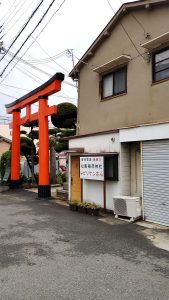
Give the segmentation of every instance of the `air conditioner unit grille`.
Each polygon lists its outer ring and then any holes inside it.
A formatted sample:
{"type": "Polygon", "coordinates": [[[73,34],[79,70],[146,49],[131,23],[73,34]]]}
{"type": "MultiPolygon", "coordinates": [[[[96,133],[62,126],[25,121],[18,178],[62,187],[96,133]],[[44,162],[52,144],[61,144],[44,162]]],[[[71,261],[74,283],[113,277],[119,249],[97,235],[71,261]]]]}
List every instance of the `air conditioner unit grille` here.
{"type": "Polygon", "coordinates": [[[117,199],[114,199],[114,209],[118,215],[126,216],[127,214],[127,208],[126,201],[124,199],[120,199],[121,198],[117,199]]]}

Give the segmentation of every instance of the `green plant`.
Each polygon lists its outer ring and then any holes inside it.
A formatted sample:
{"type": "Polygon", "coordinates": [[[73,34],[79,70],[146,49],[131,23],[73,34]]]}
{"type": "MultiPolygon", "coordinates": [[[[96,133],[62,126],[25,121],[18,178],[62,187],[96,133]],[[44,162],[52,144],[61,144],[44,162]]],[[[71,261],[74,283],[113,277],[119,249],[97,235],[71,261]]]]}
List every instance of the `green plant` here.
{"type": "Polygon", "coordinates": [[[95,209],[97,209],[101,207],[99,206],[93,202],[91,203],[86,203],[86,207],[88,208],[95,209]]]}
{"type": "Polygon", "coordinates": [[[79,202],[78,205],[80,207],[85,207],[83,202],[79,202]]]}
{"type": "Polygon", "coordinates": [[[59,153],[63,151],[68,149],[68,142],[67,141],[65,142],[61,142],[57,141],[55,145],[55,150],[58,154],[59,153]]]}
{"type": "Polygon", "coordinates": [[[7,150],[9,151],[4,152],[1,157],[0,164],[0,169],[1,179],[3,178],[5,173],[6,167],[10,165],[11,157],[11,150],[7,150]]]}
{"type": "Polygon", "coordinates": [[[62,181],[65,182],[66,182],[66,173],[62,173],[61,177],[62,175],[62,181]]]}
{"type": "Polygon", "coordinates": [[[51,116],[51,120],[54,126],[60,128],[75,128],[75,124],[77,119],[77,108],[75,105],[65,102],[67,103],[62,103],[58,104],[57,109],[57,114],[55,114],[51,116]]]}
{"type": "Polygon", "coordinates": [[[60,172],[56,174],[56,181],[58,184],[62,184],[63,183],[62,178],[62,172],[61,174],[60,172]]]}
{"type": "Polygon", "coordinates": [[[24,175],[21,173],[20,175],[20,179],[21,183],[23,183],[28,182],[28,178],[24,175]]]}

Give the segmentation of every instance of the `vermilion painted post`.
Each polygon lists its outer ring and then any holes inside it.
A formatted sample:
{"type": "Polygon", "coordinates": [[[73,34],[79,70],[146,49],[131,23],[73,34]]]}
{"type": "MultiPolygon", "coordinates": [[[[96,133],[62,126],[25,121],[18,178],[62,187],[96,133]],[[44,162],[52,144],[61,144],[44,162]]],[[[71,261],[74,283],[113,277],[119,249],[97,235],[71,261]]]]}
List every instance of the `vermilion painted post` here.
{"type": "Polygon", "coordinates": [[[20,178],[20,110],[14,110],[13,113],[13,121],[12,140],[12,148],[11,167],[11,180],[10,182],[11,188],[16,188],[19,186],[20,178]]]}
{"type": "Polygon", "coordinates": [[[48,105],[48,98],[46,97],[40,97],[39,100],[39,128],[39,178],[38,193],[38,197],[41,198],[50,198],[51,196],[50,184],[49,167],[49,143],[48,122],[48,117],[47,113],[48,105]]]}

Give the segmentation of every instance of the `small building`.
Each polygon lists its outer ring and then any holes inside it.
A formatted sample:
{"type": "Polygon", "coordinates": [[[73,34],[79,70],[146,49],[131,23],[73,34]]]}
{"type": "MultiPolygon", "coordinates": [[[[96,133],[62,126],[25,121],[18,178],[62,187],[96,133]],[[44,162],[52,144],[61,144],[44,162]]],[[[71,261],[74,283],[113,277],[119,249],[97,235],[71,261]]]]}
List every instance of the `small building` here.
{"type": "Polygon", "coordinates": [[[165,0],[140,1],[123,4],[76,65],[69,75],[78,82],[79,87],[78,96],[78,112],[77,135],[69,139],[69,199],[94,202],[107,209],[114,210],[112,199],[118,197],[135,196],[141,198],[142,215],[145,220],[169,226],[169,2],[165,0]]]}
{"type": "Polygon", "coordinates": [[[2,155],[2,154],[7,151],[8,151],[11,145],[11,140],[1,135],[0,136],[0,159],[2,155]]]}

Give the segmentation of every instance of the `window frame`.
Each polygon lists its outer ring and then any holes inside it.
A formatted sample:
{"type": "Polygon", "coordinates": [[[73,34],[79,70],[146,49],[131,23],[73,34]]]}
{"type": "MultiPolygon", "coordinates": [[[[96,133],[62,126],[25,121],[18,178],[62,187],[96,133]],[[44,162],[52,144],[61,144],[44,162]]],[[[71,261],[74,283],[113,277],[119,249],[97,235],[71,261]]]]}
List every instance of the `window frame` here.
{"type": "MultiPolygon", "coordinates": [[[[155,59],[156,55],[157,55],[166,51],[167,50],[169,50],[169,46],[164,48],[163,48],[153,53],[152,60],[152,83],[157,83],[169,80],[169,76],[168,76],[165,78],[157,80],[155,78],[156,73],[159,73],[160,71],[156,72],[155,73],[155,69],[157,62],[156,64],[155,59]]],[[[161,62],[162,62],[167,59],[169,59],[169,57],[160,61],[161,62]]],[[[168,69],[169,69],[169,68],[168,68],[164,69],[164,70],[168,69]]],[[[162,69],[161,72],[162,71],[163,71],[162,69]]]]}
{"type": "Polygon", "coordinates": [[[118,168],[120,167],[118,167],[119,163],[119,155],[117,152],[116,154],[104,155],[104,180],[107,181],[105,180],[114,181],[119,181],[119,172],[118,168]],[[106,174],[106,158],[112,158],[113,160],[113,177],[108,177],[106,174]]]}
{"type": "Polygon", "coordinates": [[[102,75],[101,76],[101,101],[103,101],[120,95],[123,95],[127,93],[127,65],[123,66],[119,68],[106,73],[102,75]],[[114,74],[122,70],[124,70],[125,74],[125,87],[124,91],[117,93],[114,92],[115,90],[115,78],[114,74]],[[108,75],[113,75],[113,93],[112,95],[105,97],[103,97],[103,81],[105,77],[110,76],[108,75]]]}

